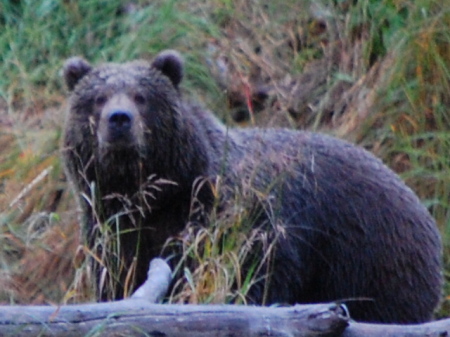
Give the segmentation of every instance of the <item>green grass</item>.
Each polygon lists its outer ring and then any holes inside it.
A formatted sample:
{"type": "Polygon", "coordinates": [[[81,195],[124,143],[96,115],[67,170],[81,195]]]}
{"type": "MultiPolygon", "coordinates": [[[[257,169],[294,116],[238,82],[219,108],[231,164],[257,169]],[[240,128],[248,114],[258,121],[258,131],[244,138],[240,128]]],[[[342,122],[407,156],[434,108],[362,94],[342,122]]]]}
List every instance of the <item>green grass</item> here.
{"type": "MultiPolygon", "coordinates": [[[[245,92],[263,85],[272,87],[267,110],[279,112],[284,125],[333,133],[356,142],[370,149],[401,175],[418,194],[436,219],[443,235],[447,279],[450,268],[449,168],[450,135],[450,9],[440,0],[403,1],[399,0],[317,1],[284,0],[280,2],[232,0],[136,1],[85,1],[31,0],[11,1],[0,0],[0,246],[0,300],[4,303],[82,301],[89,298],[89,289],[79,257],[78,222],[73,195],[65,180],[59,154],[59,146],[64,117],[66,92],[60,74],[64,59],[80,54],[93,63],[108,61],[119,62],[136,58],[150,58],[162,49],[171,48],[179,50],[186,58],[186,78],[182,86],[187,96],[203,102],[223,119],[230,122],[230,92],[245,92]],[[285,113],[291,103],[286,83],[297,78],[315,62],[332,59],[330,51],[337,49],[339,57],[331,65],[320,89],[305,105],[311,115],[285,113]],[[344,92],[349,95],[344,104],[334,102],[343,97],[344,92]],[[336,96],[331,93],[340,86],[345,89],[336,96]],[[220,69],[223,59],[227,64],[220,69]],[[33,263],[38,257],[41,264],[33,263]]],[[[243,296],[228,291],[239,273],[234,274],[246,253],[242,249],[242,236],[229,228],[238,228],[243,214],[236,213],[231,223],[218,219],[207,232],[199,231],[185,247],[186,255],[201,261],[197,268],[185,269],[189,283],[180,286],[180,298],[200,302],[233,301],[243,296]]],[[[249,123],[265,124],[266,115],[257,111],[249,123]]],[[[450,308],[447,300],[439,314],[448,316],[450,308]]],[[[244,96],[244,109],[248,107],[248,96],[244,96]]],[[[446,285],[445,296],[450,295],[450,286],[446,285]]],[[[252,280],[241,280],[243,287],[252,280]]]]}

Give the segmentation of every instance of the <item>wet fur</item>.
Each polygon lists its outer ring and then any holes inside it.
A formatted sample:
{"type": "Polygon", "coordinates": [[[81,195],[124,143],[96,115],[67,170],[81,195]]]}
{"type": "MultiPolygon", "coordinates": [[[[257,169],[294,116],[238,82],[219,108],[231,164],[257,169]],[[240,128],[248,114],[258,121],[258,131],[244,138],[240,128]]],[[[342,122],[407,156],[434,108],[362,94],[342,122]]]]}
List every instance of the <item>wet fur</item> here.
{"type": "MultiPolygon", "coordinates": [[[[370,153],[347,142],[319,134],[283,129],[228,129],[209,112],[198,106],[185,103],[177,88],[183,76],[182,60],[176,52],[162,52],[151,64],[142,61],[123,64],[107,64],[94,68],[81,58],[67,60],[65,67],[65,78],[71,92],[70,105],[65,135],[64,155],[68,173],[79,194],[90,195],[94,181],[97,210],[81,197],[84,216],[84,235],[92,247],[98,221],[104,222],[124,210],[124,204],[129,205],[133,212],[120,217],[120,229],[133,229],[120,237],[124,261],[129,265],[138,256],[136,283],[141,284],[145,278],[149,260],[158,255],[167,238],[182,231],[191,219],[192,187],[199,177],[213,181],[219,175],[230,192],[247,185],[267,196],[265,212],[254,226],[262,226],[278,240],[272,263],[272,274],[268,280],[269,292],[265,294],[263,281],[251,288],[248,298],[252,303],[309,303],[353,298],[368,299],[348,303],[353,319],[368,321],[411,323],[429,321],[439,301],[442,286],[441,241],[434,221],[414,193],[389,169],[370,153]],[[145,96],[146,104],[138,109],[136,121],[143,126],[134,131],[138,140],[125,149],[98,144],[100,116],[94,106],[95,96],[106,91],[110,97],[125,93],[131,100],[136,91],[145,96]]],[[[206,183],[197,196],[207,211],[213,200],[211,190],[206,183]]],[[[116,298],[123,296],[119,288],[116,298]]]]}

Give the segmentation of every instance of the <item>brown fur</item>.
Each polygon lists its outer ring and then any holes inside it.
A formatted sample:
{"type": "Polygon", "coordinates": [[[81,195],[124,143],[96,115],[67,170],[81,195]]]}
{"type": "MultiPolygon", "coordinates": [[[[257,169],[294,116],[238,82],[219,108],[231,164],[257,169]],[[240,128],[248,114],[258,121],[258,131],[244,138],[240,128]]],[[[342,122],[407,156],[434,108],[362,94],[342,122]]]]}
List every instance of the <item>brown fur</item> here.
{"type": "MultiPolygon", "coordinates": [[[[224,186],[233,191],[246,184],[266,199],[254,205],[262,212],[254,226],[264,226],[270,237],[278,237],[271,277],[250,289],[248,300],[255,303],[305,303],[368,297],[371,301],[357,301],[349,303],[351,315],[357,320],[408,323],[428,321],[440,299],[442,283],[440,237],[434,221],[414,193],[390,170],[371,154],[346,142],[323,135],[284,129],[227,129],[210,112],[185,102],[180,95],[178,87],[183,75],[182,60],[176,52],[166,51],[157,56],[153,63],[138,61],[122,64],[106,64],[93,68],[84,59],[74,58],[67,61],[65,67],[66,82],[72,93],[65,135],[65,159],[68,173],[81,197],[84,213],[84,233],[90,247],[99,254],[106,253],[101,248],[95,249],[100,223],[108,223],[110,229],[119,228],[119,246],[118,254],[109,258],[123,261],[122,266],[135,266],[137,284],[143,283],[150,258],[160,255],[160,250],[167,238],[180,232],[192,218],[193,187],[200,177],[212,180],[221,175],[224,186]],[[270,287],[265,295],[264,286],[270,287]]],[[[208,210],[212,202],[212,191],[206,183],[197,194],[200,203],[208,210]]],[[[123,297],[123,288],[127,280],[127,270],[119,268],[120,277],[109,284],[116,286],[115,297],[123,297]]]]}

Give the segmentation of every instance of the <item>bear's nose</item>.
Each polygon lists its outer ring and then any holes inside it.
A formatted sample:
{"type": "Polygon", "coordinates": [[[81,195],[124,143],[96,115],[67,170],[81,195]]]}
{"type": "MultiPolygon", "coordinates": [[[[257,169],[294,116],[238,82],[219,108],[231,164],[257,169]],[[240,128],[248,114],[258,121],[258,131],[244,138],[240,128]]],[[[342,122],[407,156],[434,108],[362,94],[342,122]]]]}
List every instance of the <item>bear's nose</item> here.
{"type": "Polygon", "coordinates": [[[109,114],[108,119],[109,126],[117,130],[126,130],[130,128],[132,124],[133,119],[133,115],[130,112],[126,111],[116,110],[118,111],[114,111],[109,114]]]}

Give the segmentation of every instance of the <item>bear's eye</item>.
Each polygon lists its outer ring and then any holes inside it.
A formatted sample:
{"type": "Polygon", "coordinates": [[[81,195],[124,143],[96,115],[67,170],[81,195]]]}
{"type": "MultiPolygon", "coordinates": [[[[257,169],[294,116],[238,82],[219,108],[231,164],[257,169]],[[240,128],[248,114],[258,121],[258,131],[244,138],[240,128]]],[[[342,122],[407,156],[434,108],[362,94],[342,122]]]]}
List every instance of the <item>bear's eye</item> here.
{"type": "Polygon", "coordinates": [[[141,94],[138,93],[134,95],[134,101],[138,104],[145,104],[146,100],[144,96],[141,94]]]}
{"type": "Polygon", "coordinates": [[[100,106],[105,104],[107,100],[107,97],[104,95],[100,95],[95,98],[95,104],[100,106]]]}

